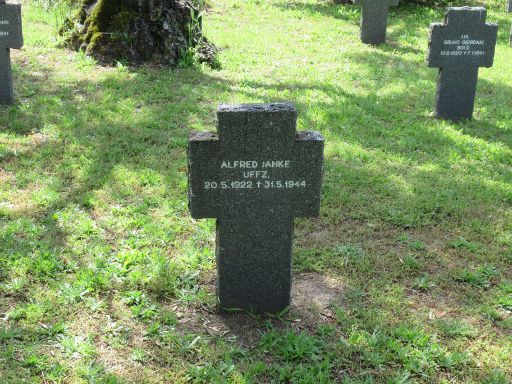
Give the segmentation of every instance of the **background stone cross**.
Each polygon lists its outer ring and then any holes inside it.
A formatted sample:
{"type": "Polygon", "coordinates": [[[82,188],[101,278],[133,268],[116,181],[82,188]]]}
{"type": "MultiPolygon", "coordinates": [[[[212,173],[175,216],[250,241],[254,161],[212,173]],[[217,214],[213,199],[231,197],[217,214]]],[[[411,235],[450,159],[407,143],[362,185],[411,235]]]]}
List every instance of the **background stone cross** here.
{"type": "Polygon", "coordinates": [[[7,105],[12,104],[14,100],[13,91],[13,85],[11,65],[10,54],[10,48],[21,48],[23,44],[21,9],[21,5],[6,3],[5,0],[0,0],[0,104],[7,105]]]}
{"type": "Polygon", "coordinates": [[[399,6],[399,0],[355,0],[355,4],[362,4],[361,29],[361,41],[366,44],[378,45],[386,42],[386,36],[388,20],[388,10],[390,6],[399,6]]]}
{"type": "MultiPolygon", "coordinates": [[[[512,13],[512,0],[507,0],[507,12],[512,13]]],[[[510,45],[512,45],[512,28],[511,30],[510,41],[510,45]]]]}
{"type": "Polygon", "coordinates": [[[290,304],[291,274],[291,257],[294,217],[313,217],[319,214],[323,164],[323,137],[317,132],[296,132],[296,110],[291,103],[227,106],[220,106],[218,110],[218,135],[213,133],[192,133],[189,142],[189,208],[193,218],[217,218],[216,243],[217,269],[218,273],[217,292],[221,308],[273,313],[281,311],[290,304]]]}
{"type": "Polygon", "coordinates": [[[434,112],[436,117],[456,121],[463,119],[471,119],[473,112],[479,67],[491,67],[493,64],[498,28],[497,24],[486,24],[486,9],[481,7],[449,7],[446,12],[445,23],[432,23],[430,27],[429,50],[427,61],[429,66],[440,68],[437,82],[436,103],[434,112]]]}

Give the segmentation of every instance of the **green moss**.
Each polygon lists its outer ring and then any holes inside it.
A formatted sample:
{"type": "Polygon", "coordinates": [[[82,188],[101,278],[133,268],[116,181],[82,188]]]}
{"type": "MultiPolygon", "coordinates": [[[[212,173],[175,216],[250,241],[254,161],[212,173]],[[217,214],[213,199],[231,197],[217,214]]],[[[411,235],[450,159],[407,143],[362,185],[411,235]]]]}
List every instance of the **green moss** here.
{"type": "MultiPolygon", "coordinates": [[[[134,10],[137,6],[136,2],[132,0],[99,0],[92,13],[88,18],[90,25],[90,27],[102,32],[112,31],[112,27],[116,27],[120,23],[131,20],[136,14],[134,10]]],[[[84,0],[84,6],[92,4],[91,0],[84,0]]]]}
{"type": "Polygon", "coordinates": [[[121,10],[120,12],[113,16],[111,23],[111,31],[117,33],[122,33],[126,30],[126,26],[131,24],[132,21],[137,17],[137,13],[132,10],[121,10]]]}
{"type": "Polygon", "coordinates": [[[94,28],[100,31],[107,31],[114,15],[118,13],[120,9],[120,1],[104,0],[99,0],[89,18],[90,22],[90,28],[94,28]]]}
{"type": "Polygon", "coordinates": [[[103,35],[103,34],[99,32],[94,32],[96,33],[91,33],[91,35],[88,41],[87,47],[86,49],[86,53],[90,54],[89,53],[93,52],[98,42],[102,39],[103,35]]]}
{"type": "MultiPolygon", "coordinates": [[[[108,32],[115,34],[117,39],[125,33],[126,28],[137,15],[133,8],[137,5],[133,1],[127,0],[122,1],[100,0],[89,17],[87,17],[84,24],[87,32],[83,39],[88,46],[87,51],[89,52],[93,51],[102,33],[108,32]]],[[[84,5],[91,2],[91,0],[85,0],[84,5]]]]}

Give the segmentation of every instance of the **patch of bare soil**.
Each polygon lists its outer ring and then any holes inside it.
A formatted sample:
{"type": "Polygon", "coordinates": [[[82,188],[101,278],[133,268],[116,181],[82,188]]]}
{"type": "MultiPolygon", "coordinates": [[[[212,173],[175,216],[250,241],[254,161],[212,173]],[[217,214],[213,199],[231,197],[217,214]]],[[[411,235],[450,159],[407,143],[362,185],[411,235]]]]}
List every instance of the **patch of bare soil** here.
{"type": "Polygon", "coordinates": [[[298,314],[302,316],[304,321],[312,326],[322,322],[330,321],[334,316],[331,309],[333,305],[341,305],[343,301],[344,291],[342,283],[332,277],[314,273],[303,273],[298,275],[294,279],[292,289],[292,306],[291,308],[292,314],[298,314]]]}
{"type": "Polygon", "coordinates": [[[178,313],[180,327],[184,332],[191,331],[198,333],[207,333],[212,336],[221,336],[238,342],[241,346],[250,347],[257,343],[260,333],[264,331],[270,322],[275,329],[313,330],[320,324],[334,321],[334,315],[332,309],[332,305],[341,305],[343,301],[343,285],[333,278],[315,273],[304,273],[295,275],[292,287],[292,304],[289,312],[281,317],[276,317],[269,315],[257,315],[246,313],[228,313],[222,312],[215,308],[200,307],[192,308],[185,308],[173,307],[178,313]]]}

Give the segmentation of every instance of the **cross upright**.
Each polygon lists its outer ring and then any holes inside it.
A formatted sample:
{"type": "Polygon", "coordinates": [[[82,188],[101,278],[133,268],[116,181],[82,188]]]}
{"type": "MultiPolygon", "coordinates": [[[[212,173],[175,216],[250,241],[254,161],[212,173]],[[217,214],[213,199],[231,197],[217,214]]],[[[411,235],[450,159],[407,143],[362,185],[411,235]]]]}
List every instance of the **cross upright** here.
{"type": "Polygon", "coordinates": [[[388,15],[389,7],[399,5],[399,0],[355,0],[355,4],[362,4],[361,29],[361,41],[366,44],[377,45],[385,43],[386,39],[387,26],[388,22],[388,15]]]}
{"type": "Polygon", "coordinates": [[[10,51],[11,48],[21,48],[23,45],[21,10],[21,4],[14,4],[6,3],[5,0],[0,0],[0,105],[8,105],[14,103],[12,72],[11,68],[10,51]]]}
{"type": "Polygon", "coordinates": [[[291,285],[291,258],[294,217],[313,217],[319,215],[323,167],[323,155],[324,141],[319,133],[308,131],[296,132],[297,113],[293,104],[287,103],[276,104],[222,105],[217,110],[218,133],[191,133],[188,152],[189,170],[189,208],[193,218],[216,218],[217,294],[220,308],[252,311],[256,313],[276,313],[289,306],[291,285]]]}
{"type": "Polygon", "coordinates": [[[471,119],[473,113],[479,67],[491,67],[493,64],[498,28],[497,24],[486,24],[486,18],[487,10],[482,7],[449,7],[446,12],[445,23],[432,23],[430,27],[429,50],[427,61],[429,67],[440,67],[437,83],[436,102],[434,114],[439,118],[455,121],[466,119],[471,119]]]}

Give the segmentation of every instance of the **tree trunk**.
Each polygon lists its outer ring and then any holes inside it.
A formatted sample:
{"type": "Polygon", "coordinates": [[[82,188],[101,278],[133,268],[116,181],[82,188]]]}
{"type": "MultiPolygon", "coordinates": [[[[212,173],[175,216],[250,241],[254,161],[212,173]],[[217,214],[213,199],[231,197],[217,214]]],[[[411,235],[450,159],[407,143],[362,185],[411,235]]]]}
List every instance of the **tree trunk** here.
{"type": "Polygon", "coordinates": [[[215,58],[216,48],[203,37],[201,29],[201,17],[197,9],[188,0],[81,0],[81,5],[78,15],[72,20],[67,20],[61,31],[67,45],[76,50],[81,50],[103,63],[112,64],[118,61],[125,61],[132,64],[151,63],[170,66],[176,66],[181,63],[193,60],[194,53],[199,61],[207,62],[213,66],[216,62],[215,58]]]}

